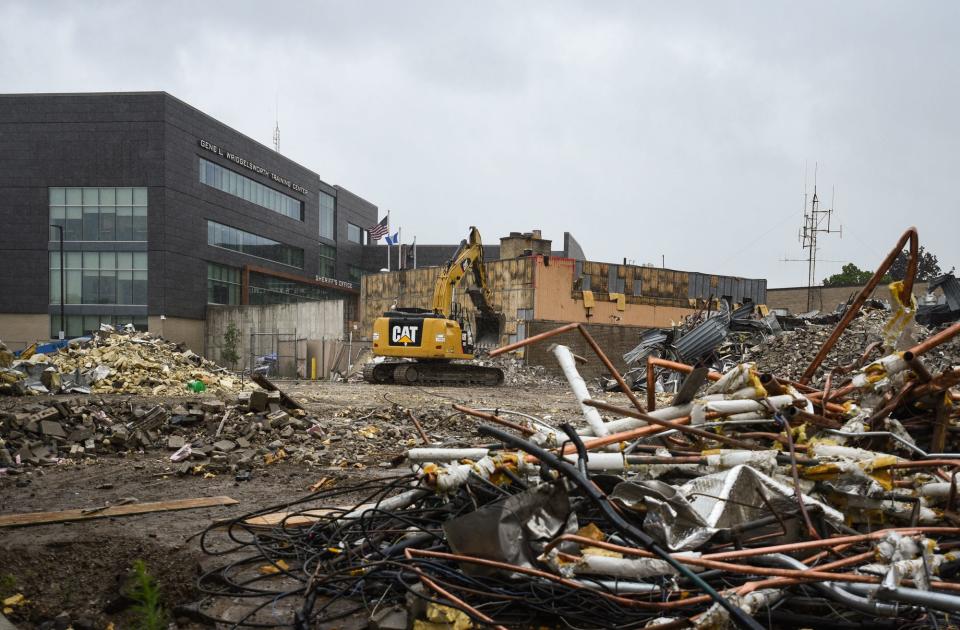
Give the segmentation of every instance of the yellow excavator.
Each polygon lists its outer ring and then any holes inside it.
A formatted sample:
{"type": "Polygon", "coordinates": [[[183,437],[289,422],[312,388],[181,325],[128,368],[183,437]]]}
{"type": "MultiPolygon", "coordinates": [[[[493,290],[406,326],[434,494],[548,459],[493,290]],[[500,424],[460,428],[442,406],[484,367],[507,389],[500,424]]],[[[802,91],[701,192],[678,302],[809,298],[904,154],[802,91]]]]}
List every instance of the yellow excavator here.
{"type": "Polygon", "coordinates": [[[383,356],[386,360],[368,363],[364,369],[364,379],[371,383],[392,383],[410,385],[500,385],[504,377],[501,369],[456,361],[472,361],[478,349],[497,345],[503,326],[504,317],[491,306],[481,240],[478,228],[470,226],[469,239],[462,241],[456,252],[440,272],[435,286],[432,309],[398,308],[386,312],[375,320],[372,335],[372,352],[374,356],[383,356]],[[466,290],[476,310],[473,327],[455,299],[457,289],[463,279],[472,272],[473,286],[466,290]]]}

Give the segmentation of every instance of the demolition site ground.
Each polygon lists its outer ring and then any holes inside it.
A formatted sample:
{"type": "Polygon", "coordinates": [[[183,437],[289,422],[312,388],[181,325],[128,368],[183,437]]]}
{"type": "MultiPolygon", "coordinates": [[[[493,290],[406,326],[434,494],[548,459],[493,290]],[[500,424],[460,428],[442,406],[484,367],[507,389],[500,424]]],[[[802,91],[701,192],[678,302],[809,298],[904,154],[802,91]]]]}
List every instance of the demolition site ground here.
{"type": "MultiPolygon", "coordinates": [[[[548,381],[534,385],[493,388],[419,388],[351,383],[282,383],[283,388],[318,418],[329,419],[328,448],[336,465],[296,463],[288,459],[253,467],[249,481],[237,481],[230,471],[213,474],[179,474],[168,450],[133,451],[62,462],[58,465],[35,467],[19,475],[0,476],[0,514],[66,510],[114,505],[135,497],[138,503],[226,495],[239,501],[233,505],[0,529],[0,600],[21,593],[29,602],[9,617],[21,628],[47,627],[43,623],[66,613],[74,628],[136,627],[137,619],[125,595],[133,562],[142,559],[159,584],[163,604],[180,628],[211,627],[199,616],[191,619],[190,609],[198,606],[203,594],[197,591],[197,576],[209,560],[200,549],[199,534],[214,522],[308,495],[318,481],[328,488],[369,479],[398,477],[408,469],[391,463],[409,447],[421,444],[414,425],[402,410],[414,409],[433,444],[451,446],[481,443],[475,429],[479,421],[453,411],[453,402],[476,408],[507,408],[570,421],[578,420],[579,408],[567,385],[548,381]]],[[[108,403],[132,401],[145,406],[181,403],[199,398],[104,396],[108,403]]],[[[243,606],[237,601],[204,610],[210,616],[233,616],[230,605],[243,606]]],[[[29,402],[42,404],[45,400],[84,401],[88,396],[30,397],[29,402]]],[[[337,627],[367,627],[367,615],[357,614],[337,627]]],[[[22,406],[24,399],[0,398],[0,413],[22,406]]],[[[622,394],[597,394],[601,398],[623,405],[622,394]]],[[[352,506],[357,497],[346,495],[342,503],[352,506]]]]}

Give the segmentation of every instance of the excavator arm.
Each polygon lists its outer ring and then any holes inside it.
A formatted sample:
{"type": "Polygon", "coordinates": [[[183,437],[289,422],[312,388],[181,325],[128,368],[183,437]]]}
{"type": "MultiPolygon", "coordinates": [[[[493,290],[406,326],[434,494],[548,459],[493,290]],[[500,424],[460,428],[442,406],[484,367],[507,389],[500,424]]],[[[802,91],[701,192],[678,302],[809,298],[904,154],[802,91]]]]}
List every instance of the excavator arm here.
{"type": "Polygon", "coordinates": [[[496,345],[503,327],[503,317],[491,305],[490,295],[483,256],[483,249],[480,234],[476,227],[471,226],[468,239],[463,240],[455,254],[439,274],[435,287],[433,301],[433,309],[436,314],[448,318],[452,317],[454,292],[468,272],[472,272],[475,286],[467,290],[477,311],[476,319],[476,342],[481,345],[496,345]]]}

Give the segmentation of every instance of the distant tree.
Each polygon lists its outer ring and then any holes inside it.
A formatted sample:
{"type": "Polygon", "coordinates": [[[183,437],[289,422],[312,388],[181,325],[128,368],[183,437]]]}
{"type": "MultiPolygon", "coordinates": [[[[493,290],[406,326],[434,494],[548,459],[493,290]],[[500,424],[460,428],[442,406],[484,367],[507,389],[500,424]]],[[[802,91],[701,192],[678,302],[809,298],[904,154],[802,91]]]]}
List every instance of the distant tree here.
{"type": "Polygon", "coordinates": [[[846,286],[852,286],[865,284],[872,276],[874,272],[862,270],[853,263],[848,263],[842,267],[841,272],[824,279],[823,286],[827,287],[846,286]]]}
{"type": "MultiPolygon", "coordinates": [[[[930,280],[944,273],[939,264],[937,256],[925,250],[924,246],[920,245],[918,249],[918,264],[916,281],[925,281],[930,280]]],[[[895,280],[901,280],[905,279],[909,254],[907,250],[900,252],[889,271],[889,275],[895,280]]],[[[954,272],[954,267],[951,267],[950,273],[954,272]]]]}
{"type": "Polygon", "coordinates": [[[235,323],[231,321],[228,325],[223,338],[223,344],[221,352],[221,359],[234,369],[239,358],[238,348],[240,333],[235,323]]]}

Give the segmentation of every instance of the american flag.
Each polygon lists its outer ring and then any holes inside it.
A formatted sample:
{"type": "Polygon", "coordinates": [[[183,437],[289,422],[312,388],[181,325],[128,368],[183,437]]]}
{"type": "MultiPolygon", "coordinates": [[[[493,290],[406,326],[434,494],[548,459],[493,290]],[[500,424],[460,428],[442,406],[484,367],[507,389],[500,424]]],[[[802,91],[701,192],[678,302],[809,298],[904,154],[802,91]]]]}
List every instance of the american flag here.
{"type": "Polygon", "coordinates": [[[374,241],[378,240],[389,233],[389,213],[375,226],[368,230],[369,238],[374,241]]]}

